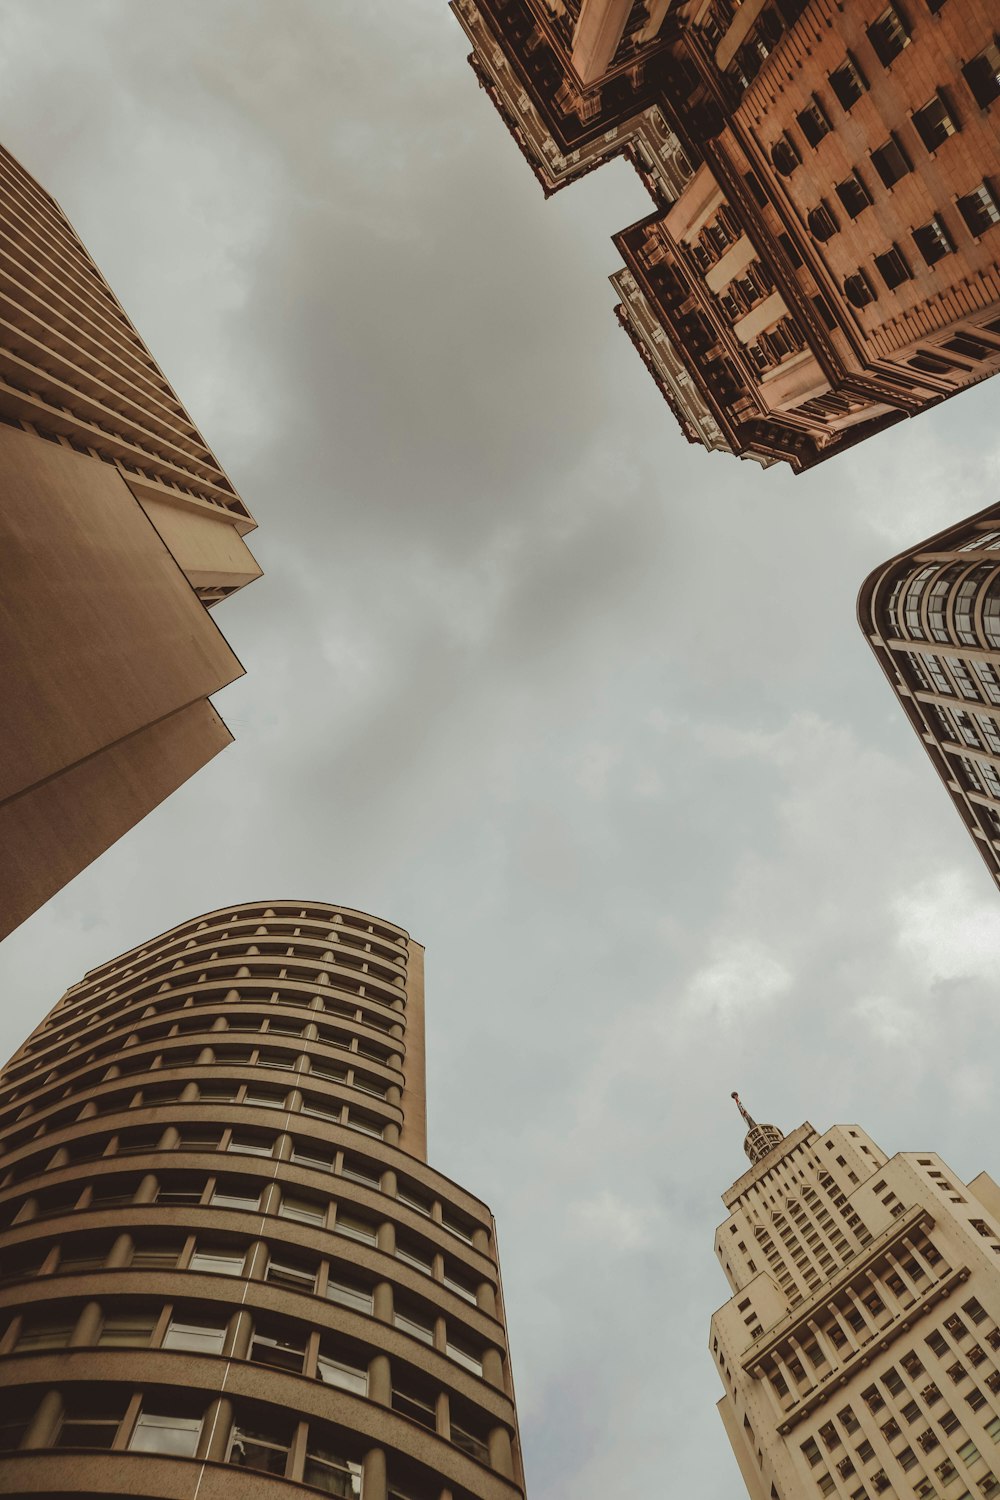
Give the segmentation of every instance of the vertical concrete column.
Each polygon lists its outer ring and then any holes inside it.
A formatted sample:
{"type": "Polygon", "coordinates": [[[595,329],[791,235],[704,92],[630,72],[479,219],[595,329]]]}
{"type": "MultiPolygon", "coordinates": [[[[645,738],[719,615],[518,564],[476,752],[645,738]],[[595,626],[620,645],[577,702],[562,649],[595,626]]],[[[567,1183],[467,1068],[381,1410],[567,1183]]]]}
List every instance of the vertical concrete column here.
{"type": "Polygon", "coordinates": [[[384,1220],[378,1225],[377,1236],[377,1248],[386,1254],[395,1255],[396,1241],[395,1225],[390,1221],[384,1220]]]}
{"type": "Polygon", "coordinates": [[[490,1236],[486,1230],[480,1226],[476,1226],[473,1231],[473,1243],[475,1248],[483,1254],[487,1256],[491,1256],[490,1236]]]}
{"type": "Polygon", "coordinates": [[[61,1394],[53,1390],[45,1393],[26,1432],[22,1445],[25,1448],[42,1448],[51,1446],[58,1432],[64,1410],[61,1394]]]}
{"type": "Polygon", "coordinates": [[[22,1314],[16,1314],[12,1319],[8,1327],[0,1339],[0,1358],[12,1351],[19,1337],[23,1322],[22,1314]]]}
{"type": "Polygon", "coordinates": [[[436,1403],[436,1432],[446,1440],[450,1440],[450,1400],[447,1391],[442,1390],[438,1392],[436,1403]]]}
{"type": "Polygon", "coordinates": [[[368,1367],[368,1394],[370,1399],[386,1406],[391,1406],[392,1385],[390,1360],[387,1355],[379,1353],[373,1356],[368,1367]]]}
{"type": "Polygon", "coordinates": [[[252,1319],[250,1314],[245,1308],[241,1308],[231,1318],[227,1328],[223,1350],[223,1356],[243,1360],[248,1359],[252,1336],[252,1319]]]}
{"type": "Polygon", "coordinates": [[[494,1286],[489,1281],[483,1281],[478,1284],[476,1294],[477,1307],[493,1318],[498,1318],[497,1300],[494,1286]]]}
{"type": "Polygon", "coordinates": [[[180,1098],[180,1102],[185,1103],[197,1102],[199,1096],[198,1085],[193,1082],[188,1082],[183,1088],[180,1098]]]}
{"type": "Polygon", "coordinates": [[[366,1500],[387,1500],[388,1495],[386,1455],[382,1448],[372,1448],[365,1452],[362,1463],[362,1492],[366,1500]]]}
{"type": "Polygon", "coordinates": [[[447,1326],[446,1319],[439,1315],[434,1318],[434,1348],[443,1354],[446,1350],[447,1336],[447,1326]]]}
{"type": "Polygon", "coordinates": [[[388,1145],[395,1146],[399,1144],[400,1131],[397,1123],[390,1121],[384,1125],[383,1141],[388,1145]]]}
{"type": "Polygon", "coordinates": [[[233,1403],[223,1396],[211,1403],[207,1411],[197,1456],[202,1459],[214,1462],[222,1462],[226,1460],[233,1417],[233,1403]]]}
{"type": "Polygon", "coordinates": [[[392,1324],[393,1318],[393,1288],[390,1282],[381,1281],[375,1284],[373,1295],[373,1313],[376,1318],[383,1322],[392,1324]]]}
{"type": "Polygon", "coordinates": [[[261,1212],[268,1214],[278,1214],[281,1198],[281,1191],[279,1185],[273,1181],[268,1183],[264,1186],[261,1202],[261,1212]]]}
{"type": "Polygon", "coordinates": [[[293,1148],[293,1139],[291,1135],[286,1132],[282,1132],[277,1138],[277,1160],[287,1161],[291,1159],[293,1148]]]}
{"type": "Polygon", "coordinates": [[[506,1386],[503,1359],[499,1350],[493,1346],[486,1346],[483,1355],[483,1372],[484,1378],[497,1389],[506,1390],[506,1386]]]}
{"type": "Polygon", "coordinates": [[[214,1061],[214,1051],[211,1047],[207,1046],[201,1049],[196,1060],[197,1065],[211,1065],[214,1061]]]}
{"type": "Polygon", "coordinates": [[[133,1204],[149,1204],[154,1202],[158,1191],[158,1180],[155,1174],[149,1173],[143,1176],[133,1198],[133,1204]]]}
{"type": "Polygon", "coordinates": [[[93,1345],[97,1342],[103,1320],[101,1305],[95,1301],[90,1301],[83,1307],[68,1341],[68,1347],[88,1346],[93,1345]]]}
{"type": "Polygon", "coordinates": [[[489,1459],[491,1467],[506,1478],[514,1479],[513,1455],[509,1431],[505,1426],[496,1426],[489,1431],[488,1438],[489,1459]]]}
{"type": "Polygon", "coordinates": [[[258,1240],[251,1245],[245,1266],[243,1278],[261,1280],[265,1277],[269,1257],[269,1253],[267,1245],[264,1241],[258,1240]]]}
{"type": "Polygon", "coordinates": [[[396,1197],[398,1182],[396,1172],[390,1169],[385,1171],[381,1174],[380,1183],[381,1190],[384,1195],[388,1197],[396,1197]]]}
{"type": "Polygon", "coordinates": [[[176,1149],[180,1142],[180,1133],[176,1126],[172,1125],[166,1127],[160,1139],[159,1145],[160,1149],[176,1149]]]}

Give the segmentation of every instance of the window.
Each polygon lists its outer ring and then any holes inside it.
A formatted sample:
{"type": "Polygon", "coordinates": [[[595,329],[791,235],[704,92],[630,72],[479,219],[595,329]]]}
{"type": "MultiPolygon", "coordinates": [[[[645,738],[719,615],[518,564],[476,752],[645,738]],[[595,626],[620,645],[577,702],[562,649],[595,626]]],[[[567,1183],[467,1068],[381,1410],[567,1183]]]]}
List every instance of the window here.
{"type": "Polygon", "coordinates": [[[844,110],[849,111],[854,104],[869,87],[853,56],[849,52],[841,66],[829,75],[829,82],[834,93],[844,110]]]}
{"type": "Polygon", "coordinates": [[[68,1344],[77,1320],[75,1311],[66,1310],[26,1319],[23,1325],[14,1348],[17,1353],[31,1352],[64,1347],[68,1344]]]}
{"type": "Polygon", "coordinates": [[[432,1346],[434,1342],[434,1332],[433,1325],[417,1313],[407,1313],[397,1310],[394,1314],[394,1326],[426,1344],[432,1346]]]}
{"type": "Polygon", "coordinates": [[[821,200],[807,215],[807,224],[814,238],[822,242],[829,240],[838,230],[839,226],[836,219],[825,200],[821,200]]]}
{"type": "Polygon", "coordinates": [[[368,1395],[368,1374],[365,1368],[333,1357],[331,1353],[321,1348],[317,1363],[317,1377],[324,1383],[364,1396],[368,1395]]]}
{"type": "Polygon", "coordinates": [[[446,1262],[444,1267],[443,1284],[456,1294],[474,1306],[477,1302],[478,1281],[461,1271],[454,1269],[446,1262]]]}
{"type": "MultiPolygon", "coordinates": [[[[179,1241],[172,1243],[168,1241],[140,1241],[133,1248],[129,1264],[134,1268],[158,1269],[175,1267],[183,1244],[179,1241]]],[[[103,1256],[100,1265],[105,1260],[103,1256]]]]}
{"type": "Polygon", "coordinates": [[[286,1425],[263,1418],[258,1420],[240,1415],[232,1430],[227,1461],[231,1464],[260,1471],[284,1475],[286,1470],[292,1430],[286,1425]]]}
{"type": "Polygon", "coordinates": [[[381,1184],[381,1173],[376,1167],[353,1155],[345,1154],[341,1175],[348,1179],[376,1190],[380,1190],[381,1184]]]}
{"type": "Polygon", "coordinates": [[[396,1255],[399,1259],[429,1275],[433,1274],[433,1249],[420,1242],[403,1237],[397,1237],[396,1255]]]}
{"type": "Polygon", "coordinates": [[[489,1463],[489,1449],[484,1437],[470,1430],[473,1425],[473,1419],[465,1416],[463,1411],[461,1426],[455,1419],[455,1404],[453,1399],[450,1426],[451,1441],[456,1447],[481,1463],[485,1464],[489,1463]]]}
{"type": "Polygon", "coordinates": [[[875,264],[888,289],[893,290],[908,280],[912,278],[912,272],[906,260],[898,246],[894,244],[886,251],[879,255],[875,256],[875,264]]]}
{"type": "Polygon", "coordinates": [[[0,1415],[0,1453],[13,1451],[17,1449],[29,1426],[39,1400],[37,1391],[25,1391],[7,1390],[5,1394],[4,1407],[0,1415]]]}
{"type": "Polygon", "coordinates": [[[930,152],[938,150],[950,136],[956,134],[959,129],[957,119],[943,92],[939,90],[927,103],[913,113],[912,122],[926,149],[930,152]]]}
{"type": "Polygon", "coordinates": [[[256,1185],[220,1180],[216,1185],[210,1199],[211,1206],[231,1209],[252,1211],[259,1209],[260,1190],[253,1191],[256,1185]]]}
{"type": "Polygon", "coordinates": [[[336,1232],[361,1242],[373,1245],[377,1244],[377,1226],[372,1222],[350,1214],[342,1212],[338,1209],[334,1227],[336,1232]]]}
{"type": "Polygon", "coordinates": [[[376,1118],[351,1107],[344,1122],[352,1129],[380,1139],[384,1136],[384,1123],[376,1118]]]}
{"type": "Polygon", "coordinates": [[[221,1354],[224,1344],[226,1328],[225,1322],[210,1322],[195,1321],[192,1317],[173,1316],[162,1341],[163,1349],[180,1349],[215,1355],[221,1354]]]}
{"type": "Polygon", "coordinates": [[[139,1415],[128,1444],[129,1451],[151,1452],[181,1456],[193,1457],[197,1450],[202,1424],[202,1417],[162,1414],[143,1410],[139,1415]]]}
{"type": "Polygon", "coordinates": [[[279,1260],[272,1257],[269,1261],[265,1279],[272,1283],[286,1288],[311,1294],[315,1292],[316,1284],[316,1272],[314,1268],[286,1258],[279,1260]]]}
{"type": "Polygon", "coordinates": [[[245,1256],[245,1252],[241,1250],[209,1247],[198,1248],[192,1253],[188,1270],[240,1276],[243,1272],[245,1256]]]}
{"type": "Polygon", "coordinates": [[[148,1347],[159,1313],[158,1309],[143,1309],[115,1311],[105,1315],[97,1341],[98,1345],[112,1347],[148,1347]]]}
{"type": "Polygon", "coordinates": [[[131,1393],[104,1386],[95,1390],[77,1389],[68,1397],[54,1445],[59,1448],[111,1449],[131,1393]]]}
{"type": "Polygon", "coordinates": [[[335,1153],[331,1150],[325,1149],[321,1146],[308,1141],[294,1140],[291,1158],[293,1163],[311,1168],[333,1172],[335,1163],[335,1153]]]}
{"type": "Polygon", "coordinates": [[[326,1295],[330,1300],[370,1315],[374,1307],[372,1293],[368,1288],[344,1279],[339,1275],[335,1278],[332,1274],[327,1282],[326,1295]]]}
{"type": "Polygon", "coordinates": [[[249,1357],[252,1361],[265,1364],[272,1367],[299,1373],[302,1369],[305,1350],[304,1335],[289,1332],[283,1334],[277,1327],[265,1324],[262,1328],[255,1329],[251,1343],[249,1357]]]}
{"type": "MultiPolygon", "coordinates": [[[[913,239],[921,255],[928,265],[933,265],[955,249],[955,245],[945,225],[939,216],[935,216],[925,224],[913,230],[913,239]]],[[[923,356],[927,359],[934,356],[923,356]]]]}
{"type": "Polygon", "coordinates": [[[910,43],[910,31],[909,26],[901,10],[896,5],[889,5],[867,29],[867,34],[872,47],[883,66],[888,67],[910,43]]]}
{"type": "Polygon", "coordinates": [[[449,1358],[481,1377],[483,1372],[482,1354],[465,1340],[449,1336],[446,1345],[446,1351],[449,1358]]]}
{"type": "Polygon", "coordinates": [[[1000,221],[1000,204],[990,185],[984,181],[972,192],[957,199],[957,206],[971,234],[978,237],[1000,221]]]}
{"type": "Polygon", "coordinates": [[[898,181],[912,170],[911,164],[899,143],[898,138],[892,134],[885,143],[872,152],[871,160],[874,167],[884,185],[890,188],[898,181]]]}
{"type": "Polygon", "coordinates": [[[326,1222],[328,1206],[327,1201],[283,1192],[279,1212],[281,1216],[299,1222],[322,1227],[326,1222]]]}
{"type": "Polygon", "coordinates": [[[242,1100],[243,1104],[272,1108],[284,1108],[286,1096],[284,1091],[258,1086],[247,1086],[242,1100]]]}
{"type": "Polygon", "coordinates": [[[229,1142],[227,1150],[235,1153],[271,1157],[273,1148],[273,1137],[247,1133],[238,1133],[234,1132],[229,1142]]]}
{"type": "Polygon", "coordinates": [[[815,146],[830,131],[830,124],[819,100],[814,93],[804,109],[797,114],[797,122],[805,138],[810,145],[815,146]]]}
{"type": "Polygon", "coordinates": [[[836,185],[836,192],[846,212],[853,221],[873,202],[870,192],[856,169],[845,179],[836,185]]]}
{"type": "Polygon", "coordinates": [[[994,43],[989,45],[962,68],[963,75],[978,105],[982,108],[987,108],[1000,94],[1000,47],[994,43]]]}
{"type": "Polygon", "coordinates": [[[783,135],[774,145],[771,150],[771,159],[777,171],[783,176],[790,176],[800,163],[801,158],[797,149],[787,135],[783,135]]]}
{"type": "Polygon", "coordinates": [[[303,1477],[304,1483],[323,1492],[339,1496],[344,1500],[357,1500],[361,1493],[361,1469],[358,1463],[349,1461],[341,1455],[336,1446],[335,1440],[323,1441],[322,1429],[318,1438],[314,1438],[311,1424],[303,1477]]]}

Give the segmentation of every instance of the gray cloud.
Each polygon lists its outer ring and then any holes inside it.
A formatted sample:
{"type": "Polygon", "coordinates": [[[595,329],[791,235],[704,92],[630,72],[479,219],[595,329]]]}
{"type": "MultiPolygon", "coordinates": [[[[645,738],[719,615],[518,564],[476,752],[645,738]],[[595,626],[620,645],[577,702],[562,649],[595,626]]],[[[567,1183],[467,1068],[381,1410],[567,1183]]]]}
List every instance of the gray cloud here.
{"type": "Polygon", "coordinates": [[[267,577],[218,612],[249,674],[218,700],[238,741],[0,948],[6,1048],[85,968],[200,910],[261,895],[314,895],[385,912],[428,944],[431,1159],[489,1200],[498,1215],[529,1482],[535,1500],[596,1500],[618,1486],[722,1500],[741,1486],[712,1406],[720,1391],[705,1349],[709,1313],[727,1294],[711,1253],[720,1193],[741,1170],[740,1132],[727,1095],[739,1085],[755,1110],[785,1126],[859,1118],[889,1151],[934,1145],[967,1177],[981,1167],[988,1108],[976,1038],[992,1013],[1000,928],[995,892],[853,623],[856,586],[881,557],[993,497],[998,454],[983,388],[800,480],[690,450],[612,316],[610,233],[648,210],[636,177],[618,163],[547,204],[464,62],[464,38],[439,0],[395,6],[216,0],[158,6],[116,0],[3,2],[2,139],[61,201],[262,524],[253,541],[267,577]]]}

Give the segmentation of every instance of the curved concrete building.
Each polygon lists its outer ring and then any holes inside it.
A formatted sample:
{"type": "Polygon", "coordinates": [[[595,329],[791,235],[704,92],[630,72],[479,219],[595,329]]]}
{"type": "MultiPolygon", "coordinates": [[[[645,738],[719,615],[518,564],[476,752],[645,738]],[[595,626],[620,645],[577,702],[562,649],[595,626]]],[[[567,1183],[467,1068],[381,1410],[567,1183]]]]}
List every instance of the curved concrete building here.
{"type": "Polygon", "coordinates": [[[1000,512],[994,507],[965,519],[875,568],[862,586],[858,606],[860,624],[902,706],[924,746],[996,883],[1000,884],[1000,512]]]}
{"type": "Polygon", "coordinates": [[[65,994],[0,1076],[0,1494],[277,1499],[310,1490],[372,1500],[519,1500],[523,1487],[493,1220],[483,1203],[426,1164],[422,948],[398,927],[354,910],[317,903],[277,902],[221,910],[184,924],[97,969],[65,994]]]}

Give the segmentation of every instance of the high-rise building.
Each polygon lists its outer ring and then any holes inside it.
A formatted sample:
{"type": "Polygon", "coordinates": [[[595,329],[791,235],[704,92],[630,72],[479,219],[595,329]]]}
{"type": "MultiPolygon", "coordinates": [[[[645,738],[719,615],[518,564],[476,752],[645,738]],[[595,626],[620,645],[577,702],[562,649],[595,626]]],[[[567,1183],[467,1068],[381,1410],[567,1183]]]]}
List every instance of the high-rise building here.
{"type": "Polygon", "coordinates": [[[725,1391],[718,1407],[751,1500],[877,1500],[978,1500],[1000,1492],[1000,1187],[983,1171],[967,1185],[932,1151],[886,1155],[861,1128],[842,1124],[820,1133],[807,1122],[786,1137],[774,1126],[756,1124],[739,1105],[749,1128],[744,1145],[751,1167],[722,1196],[729,1216],[716,1233],[715,1250],[734,1295],[712,1316],[711,1347],[725,1391]]]}
{"type": "Polygon", "coordinates": [[[0,147],[0,697],[4,705],[0,760],[0,936],[11,930],[232,739],[208,697],[243,672],[207,609],[260,574],[243,538],[255,523],[144,345],[57,203],[0,147]]]}
{"type": "Polygon", "coordinates": [[[653,212],[614,237],[626,266],[611,278],[621,298],[617,313],[690,441],[769,464],[781,458],[799,472],[993,374],[1000,366],[1000,41],[991,0],[856,0],[776,0],[738,5],[722,0],[451,0],[472,45],[471,65],[548,194],[619,154],[635,165],[653,200],[653,212]]]}
{"type": "Polygon", "coordinates": [[[225,909],[191,920],[91,972],[63,996],[0,1075],[0,1494],[275,1499],[314,1490],[359,1500],[520,1500],[523,1490],[494,1223],[487,1206],[426,1163],[423,949],[398,927],[349,908],[290,900],[225,909]]]}
{"type": "Polygon", "coordinates": [[[996,881],[1000,884],[1000,512],[994,507],[946,529],[876,568],[864,583],[859,598],[860,624],[901,704],[996,881]]]}

